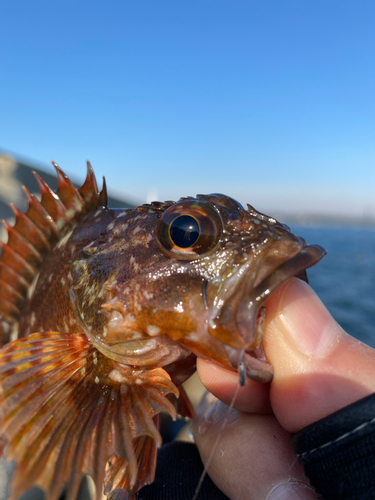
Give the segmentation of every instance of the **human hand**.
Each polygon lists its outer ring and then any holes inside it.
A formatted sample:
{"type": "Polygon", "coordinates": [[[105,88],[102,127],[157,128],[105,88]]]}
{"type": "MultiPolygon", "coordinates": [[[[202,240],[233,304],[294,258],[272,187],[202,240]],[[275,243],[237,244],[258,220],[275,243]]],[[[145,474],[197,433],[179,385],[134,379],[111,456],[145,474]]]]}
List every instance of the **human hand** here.
{"type": "Polygon", "coordinates": [[[267,302],[267,314],[264,343],[267,358],[274,368],[274,379],[270,386],[247,380],[246,386],[239,388],[233,411],[228,415],[228,407],[238,384],[238,375],[206,361],[198,360],[198,373],[206,388],[221,400],[212,406],[203,408],[194,423],[194,437],[205,464],[226,418],[226,424],[208,470],[211,477],[220,489],[232,500],[274,500],[290,499],[311,500],[320,498],[311,488],[301,466],[297,461],[290,443],[290,433],[295,432],[345,406],[375,392],[375,350],[346,334],[330,315],[311,288],[301,280],[293,279],[278,289],[267,302]]]}

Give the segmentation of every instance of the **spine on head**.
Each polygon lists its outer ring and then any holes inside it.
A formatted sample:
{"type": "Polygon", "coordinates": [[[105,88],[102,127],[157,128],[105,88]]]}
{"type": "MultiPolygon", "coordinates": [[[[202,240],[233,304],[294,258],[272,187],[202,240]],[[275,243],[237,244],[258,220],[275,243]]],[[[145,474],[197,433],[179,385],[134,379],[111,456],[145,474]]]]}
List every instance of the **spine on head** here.
{"type": "Polygon", "coordinates": [[[105,182],[103,182],[103,190],[99,193],[97,184],[93,170],[89,162],[87,162],[87,175],[85,181],[78,190],[70,180],[57,165],[53,163],[57,173],[58,185],[55,193],[49,186],[38,174],[34,173],[39,184],[41,195],[40,201],[24,187],[28,205],[27,209],[24,214],[13,205],[11,205],[15,215],[15,222],[13,226],[3,221],[8,233],[8,243],[0,242],[1,251],[0,266],[0,347],[8,342],[11,336],[16,330],[19,317],[27,299],[28,289],[37,275],[41,264],[44,258],[70,229],[88,213],[107,206],[107,196],[105,182]]]}

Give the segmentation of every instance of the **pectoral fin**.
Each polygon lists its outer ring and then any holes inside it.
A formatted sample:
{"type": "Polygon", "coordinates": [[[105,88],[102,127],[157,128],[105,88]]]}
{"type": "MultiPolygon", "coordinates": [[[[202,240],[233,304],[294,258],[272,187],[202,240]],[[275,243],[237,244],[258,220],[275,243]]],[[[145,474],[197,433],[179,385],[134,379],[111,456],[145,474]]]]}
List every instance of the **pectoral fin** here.
{"type": "Polygon", "coordinates": [[[107,358],[94,348],[85,336],[52,332],[42,332],[8,343],[0,352],[0,443],[6,442],[6,459],[16,461],[16,469],[11,486],[11,498],[16,499],[35,484],[45,490],[47,500],[57,500],[64,485],[67,485],[67,500],[76,499],[82,477],[88,473],[95,482],[97,499],[101,498],[106,471],[109,475],[106,481],[107,488],[113,491],[114,464],[122,464],[118,470],[123,473],[120,483],[128,489],[128,499],[132,499],[138,488],[153,480],[156,454],[156,448],[161,442],[156,415],[163,410],[175,416],[175,408],[165,396],[170,393],[179,394],[168,374],[161,368],[150,370],[132,368],[107,358]]]}

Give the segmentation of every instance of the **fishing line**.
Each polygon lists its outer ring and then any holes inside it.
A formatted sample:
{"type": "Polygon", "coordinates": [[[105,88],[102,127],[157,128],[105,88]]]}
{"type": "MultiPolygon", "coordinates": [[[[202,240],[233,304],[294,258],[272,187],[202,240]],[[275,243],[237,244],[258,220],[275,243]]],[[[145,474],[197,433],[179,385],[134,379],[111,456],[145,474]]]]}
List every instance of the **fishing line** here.
{"type": "Polygon", "coordinates": [[[232,400],[229,406],[224,419],[221,427],[207,461],[198,483],[192,500],[197,500],[198,495],[205,477],[207,474],[208,469],[220,440],[225,427],[228,421],[229,415],[233,408],[235,401],[237,397],[239,388],[245,384],[245,366],[244,361],[241,361],[238,366],[239,382],[236,387],[232,400]]]}

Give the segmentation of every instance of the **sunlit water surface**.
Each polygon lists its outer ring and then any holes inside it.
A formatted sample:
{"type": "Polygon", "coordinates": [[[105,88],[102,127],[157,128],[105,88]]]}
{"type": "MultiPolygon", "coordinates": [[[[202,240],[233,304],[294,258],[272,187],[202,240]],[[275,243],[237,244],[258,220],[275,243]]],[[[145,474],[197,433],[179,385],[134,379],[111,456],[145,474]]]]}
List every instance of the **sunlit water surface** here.
{"type": "Polygon", "coordinates": [[[324,228],[295,226],[290,227],[294,233],[305,238],[308,243],[317,243],[325,247],[328,253],[319,264],[308,270],[309,282],[333,316],[347,332],[375,348],[375,230],[328,227],[324,228]]]}

